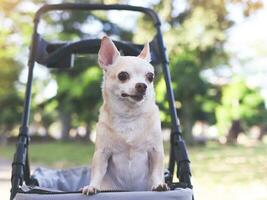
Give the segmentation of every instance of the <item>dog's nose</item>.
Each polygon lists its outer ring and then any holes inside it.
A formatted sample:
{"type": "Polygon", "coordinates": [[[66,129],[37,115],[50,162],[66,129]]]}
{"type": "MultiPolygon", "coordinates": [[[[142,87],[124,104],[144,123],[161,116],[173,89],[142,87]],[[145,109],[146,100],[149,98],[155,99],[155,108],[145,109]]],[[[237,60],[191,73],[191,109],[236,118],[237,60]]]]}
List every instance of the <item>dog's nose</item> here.
{"type": "Polygon", "coordinates": [[[136,83],[135,87],[137,91],[137,92],[141,93],[145,93],[146,91],[147,85],[143,83],[136,83]]]}

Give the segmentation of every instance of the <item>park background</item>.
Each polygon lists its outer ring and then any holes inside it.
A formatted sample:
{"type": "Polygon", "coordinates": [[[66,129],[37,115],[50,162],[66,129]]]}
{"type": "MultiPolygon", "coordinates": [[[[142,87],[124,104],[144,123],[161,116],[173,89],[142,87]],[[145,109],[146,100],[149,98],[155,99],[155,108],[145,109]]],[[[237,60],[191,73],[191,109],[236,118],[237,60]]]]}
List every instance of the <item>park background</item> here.
{"type": "MultiPolygon", "coordinates": [[[[9,194],[11,161],[13,156],[23,108],[23,101],[27,76],[27,59],[33,25],[33,17],[38,8],[45,3],[77,2],[98,3],[120,3],[150,7],[158,13],[162,21],[162,28],[170,61],[170,68],[176,101],[175,105],[180,118],[184,137],[189,148],[194,189],[196,199],[242,199],[267,200],[267,140],[266,133],[267,123],[266,119],[267,87],[266,81],[267,73],[267,30],[266,26],[267,10],[267,2],[263,0],[135,0],[98,0],[86,1],[0,0],[0,138],[0,196],[7,200],[9,194]]],[[[33,85],[31,124],[30,129],[31,138],[30,153],[30,160],[33,166],[43,166],[59,168],[86,165],[90,162],[94,147],[95,125],[101,100],[101,85],[102,73],[96,62],[96,56],[76,56],[74,67],[70,70],[49,70],[42,66],[36,64],[33,85]]],[[[75,13],[61,12],[44,16],[40,31],[47,40],[66,41],[108,35],[115,39],[131,41],[141,44],[151,40],[155,33],[148,18],[133,13],[113,11],[109,12],[91,12],[90,18],[86,12],[75,13]]],[[[157,74],[155,85],[158,104],[160,108],[166,151],[166,163],[168,159],[168,140],[170,119],[165,87],[160,66],[155,66],[157,74]]]]}

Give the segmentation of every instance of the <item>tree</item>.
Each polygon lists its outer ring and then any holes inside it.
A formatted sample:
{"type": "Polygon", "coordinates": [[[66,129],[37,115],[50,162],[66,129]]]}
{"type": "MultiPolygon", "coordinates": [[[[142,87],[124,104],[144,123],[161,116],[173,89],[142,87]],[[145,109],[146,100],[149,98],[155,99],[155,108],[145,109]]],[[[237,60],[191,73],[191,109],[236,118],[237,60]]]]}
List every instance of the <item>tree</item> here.
{"type": "Polygon", "coordinates": [[[245,132],[245,127],[251,126],[256,124],[261,126],[266,124],[265,120],[267,115],[267,113],[262,96],[257,88],[252,88],[248,87],[245,81],[239,77],[235,77],[232,82],[224,86],[222,90],[222,96],[221,103],[216,109],[216,115],[219,131],[223,134],[227,133],[227,143],[236,143],[238,136],[240,132],[245,132]]]}
{"type": "MultiPolygon", "coordinates": [[[[169,0],[167,1],[161,1],[157,4],[153,6],[163,18],[164,24],[167,30],[164,35],[167,42],[170,58],[170,65],[175,95],[178,101],[176,102],[178,110],[181,115],[183,130],[188,143],[193,143],[192,126],[196,120],[200,120],[202,118],[206,118],[210,123],[214,122],[216,101],[219,97],[220,89],[214,86],[213,87],[200,78],[200,73],[203,69],[214,68],[222,64],[227,65],[229,56],[224,49],[224,44],[227,39],[226,30],[233,26],[233,22],[228,16],[227,6],[230,4],[242,4],[245,12],[250,15],[262,6],[261,1],[231,1],[227,2],[223,1],[184,1],[184,10],[178,10],[180,4],[176,1],[169,0]],[[210,89],[218,90],[211,96],[210,89]],[[205,113],[208,106],[209,113],[205,113]],[[209,100],[208,104],[203,100],[209,100]]],[[[161,107],[166,104],[166,98],[161,98],[161,107]]],[[[164,116],[165,124],[170,120],[164,116]]],[[[167,112],[166,105],[164,112],[167,112]]],[[[162,85],[156,86],[162,88],[162,85]]]]}
{"type": "Polygon", "coordinates": [[[15,2],[2,1],[0,10],[2,14],[1,13],[0,19],[3,25],[0,29],[0,86],[1,84],[0,93],[0,106],[1,110],[0,121],[0,133],[3,137],[1,138],[6,138],[16,126],[20,121],[22,110],[22,106],[23,104],[21,96],[17,88],[19,84],[18,79],[21,69],[21,64],[16,58],[16,56],[20,50],[17,46],[14,40],[15,33],[18,27],[16,27],[15,23],[10,20],[12,19],[16,19],[16,15],[12,12],[17,6],[18,2],[14,1],[15,2]]]}
{"type": "MultiPolygon", "coordinates": [[[[223,46],[227,38],[225,31],[234,24],[228,17],[227,5],[234,3],[243,5],[245,15],[250,15],[263,5],[258,1],[209,1],[184,1],[184,9],[178,10],[178,1],[165,0],[157,2],[151,1],[151,5],[161,16],[165,31],[164,36],[167,43],[173,77],[173,83],[177,100],[176,105],[184,125],[184,133],[188,136],[189,144],[192,139],[191,127],[195,120],[206,119],[212,124],[215,118],[212,112],[216,104],[218,97],[219,90],[202,80],[199,74],[204,68],[210,68],[227,63],[228,57],[223,46]],[[215,95],[211,95],[211,90],[216,90],[215,95]],[[188,92],[183,86],[189,87],[188,92]]],[[[75,66],[71,71],[60,72],[52,71],[53,76],[58,88],[56,96],[51,99],[45,99],[41,102],[33,103],[33,107],[44,112],[43,122],[47,129],[52,121],[61,118],[65,137],[68,138],[70,128],[82,124],[88,127],[89,133],[97,117],[97,111],[101,101],[101,93],[99,89],[101,82],[101,72],[97,66],[96,59],[88,56],[84,57],[76,57],[75,66]],[[58,113],[52,114],[51,106],[53,111],[58,113]]],[[[135,30],[123,28],[125,24],[118,25],[108,21],[107,15],[103,12],[91,12],[90,18],[86,12],[71,13],[67,12],[60,12],[56,14],[49,14],[44,16],[45,31],[54,30],[56,34],[49,32],[44,36],[48,40],[77,40],[82,38],[104,34],[111,35],[115,33],[118,39],[132,40],[141,43],[146,42],[154,33],[151,22],[145,17],[139,17],[135,30]],[[98,28],[93,33],[84,31],[86,24],[99,24],[98,28]]],[[[15,78],[6,77],[10,82],[16,94],[11,97],[21,96],[17,81],[21,68],[16,55],[25,51],[29,44],[32,27],[31,23],[33,15],[32,11],[26,13],[20,6],[24,1],[3,1],[1,10],[4,15],[4,19],[9,18],[13,20],[11,28],[2,28],[0,32],[1,36],[0,41],[1,48],[0,52],[1,60],[6,61],[18,67],[15,78]],[[6,40],[14,34],[20,38],[19,45],[15,45],[18,41],[6,40]],[[22,46],[21,50],[15,47],[22,46]]],[[[163,78],[156,79],[157,99],[162,110],[161,114],[163,121],[163,125],[169,125],[170,121],[168,114],[163,78]]],[[[95,3],[122,3],[126,1],[113,0],[109,1],[102,1],[96,0],[95,3]]],[[[44,1],[35,0],[36,5],[44,1]]],[[[161,71],[156,65],[156,72],[161,71]]]]}

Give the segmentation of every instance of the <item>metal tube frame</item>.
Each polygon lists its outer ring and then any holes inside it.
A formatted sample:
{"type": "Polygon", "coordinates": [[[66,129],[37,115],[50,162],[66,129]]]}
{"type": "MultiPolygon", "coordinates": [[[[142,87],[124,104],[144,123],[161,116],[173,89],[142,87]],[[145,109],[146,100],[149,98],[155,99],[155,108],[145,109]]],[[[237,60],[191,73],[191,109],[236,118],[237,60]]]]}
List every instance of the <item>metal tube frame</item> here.
{"type": "Polygon", "coordinates": [[[87,11],[96,10],[124,10],[141,12],[150,16],[154,23],[157,33],[156,38],[159,45],[159,49],[161,56],[164,77],[166,85],[172,126],[171,131],[171,140],[170,157],[168,169],[170,174],[166,181],[171,184],[173,180],[174,166],[175,168],[175,161],[177,165],[177,175],[180,182],[184,182],[187,187],[192,187],[190,179],[191,173],[190,174],[189,161],[185,145],[181,135],[180,125],[175,106],[174,94],[172,89],[170,72],[168,67],[169,63],[164,44],[160,27],[161,23],[157,14],[152,9],[141,7],[126,5],[113,4],[109,5],[93,4],[83,4],[64,3],[60,4],[43,5],[36,13],[34,19],[34,26],[31,46],[28,64],[28,77],[25,94],[24,106],[24,110],[21,123],[21,126],[18,138],[16,150],[12,165],[11,184],[12,186],[10,200],[13,200],[19,188],[23,182],[30,183],[30,169],[28,157],[28,153],[29,137],[28,132],[30,112],[31,92],[34,66],[36,57],[35,53],[38,46],[38,26],[42,15],[50,11],[59,10],[89,10],[87,11]]]}

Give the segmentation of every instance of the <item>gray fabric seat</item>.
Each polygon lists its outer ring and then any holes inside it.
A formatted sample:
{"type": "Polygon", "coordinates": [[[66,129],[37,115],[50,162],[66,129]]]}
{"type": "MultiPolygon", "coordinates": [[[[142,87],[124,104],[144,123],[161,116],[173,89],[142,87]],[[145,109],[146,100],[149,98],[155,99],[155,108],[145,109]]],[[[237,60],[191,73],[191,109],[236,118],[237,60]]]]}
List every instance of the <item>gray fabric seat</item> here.
{"type": "Polygon", "coordinates": [[[79,193],[72,193],[73,191],[77,191],[83,186],[89,184],[90,180],[90,169],[84,167],[75,168],[59,170],[43,168],[37,168],[34,172],[32,177],[38,180],[39,186],[37,187],[32,187],[24,186],[21,188],[21,192],[17,193],[17,194],[14,200],[83,200],[87,199],[92,200],[137,200],[135,199],[142,200],[192,200],[193,195],[193,191],[189,188],[185,189],[178,189],[170,191],[162,192],[145,191],[131,192],[105,192],[90,196],[86,196],[79,193]]]}
{"type": "Polygon", "coordinates": [[[39,167],[33,173],[32,177],[38,180],[39,185],[40,187],[54,189],[64,191],[76,191],[80,189],[82,187],[89,184],[90,180],[90,169],[86,167],[81,167],[66,169],[51,169],[47,168],[39,167]]]}

